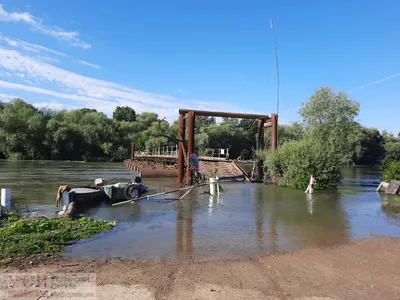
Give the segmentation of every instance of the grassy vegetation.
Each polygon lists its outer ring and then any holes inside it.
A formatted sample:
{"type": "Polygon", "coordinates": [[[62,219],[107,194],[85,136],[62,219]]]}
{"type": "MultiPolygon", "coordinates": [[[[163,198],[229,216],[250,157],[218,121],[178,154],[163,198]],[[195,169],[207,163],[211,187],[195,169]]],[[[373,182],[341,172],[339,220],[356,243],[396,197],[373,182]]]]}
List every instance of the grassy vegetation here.
{"type": "Polygon", "coordinates": [[[13,213],[5,213],[0,219],[0,260],[17,261],[33,255],[48,256],[60,253],[64,247],[78,240],[91,237],[100,233],[108,231],[112,229],[115,224],[101,220],[96,220],[86,217],[75,220],[67,218],[61,218],[45,219],[47,218],[34,219],[24,218],[17,214],[13,213]]]}
{"type": "Polygon", "coordinates": [[[392,201],[396,203],[399,203],[400,205],[400,196],[396,196],[394,197],[393,197],[392,201]]]}
{"type": "Polygon", "coordinates": [[[387,160],[385,164],[384,164],[382,168],[383,174],[383,180],[387,182],[389,182],[392,180],[400,180],[400,161],[392,160],[387,160]]]}

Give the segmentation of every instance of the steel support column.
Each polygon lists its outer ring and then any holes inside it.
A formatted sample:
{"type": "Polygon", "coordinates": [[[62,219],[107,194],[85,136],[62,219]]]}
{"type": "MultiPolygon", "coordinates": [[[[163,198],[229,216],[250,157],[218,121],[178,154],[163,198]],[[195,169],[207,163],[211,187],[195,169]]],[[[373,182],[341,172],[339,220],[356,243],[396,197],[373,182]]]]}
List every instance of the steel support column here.
{"type": "Polygon", "coordinates": [[[259,119],[258,121],[257,119],[258,125],[258,131],[257,146],[257,150],[261,150],[264,149],[265,145],[264,140],[264,125],[266,120],[264,119],[259,119]]]}
{"type": "Polygon", "coordinates": [[[133,161],[135,149],[135,144],[133,143],[131,143],[131,161],[133,161]]]}
{"type": "Polygon", "coordinates": [[[277,149],[278,145],[278,135],[277,131],[278,125],[278,115],[276,114],[272,114],[271,119],[271,148],[275,150],[277,149]]]}
{"type": "Polygon", "coordinates": [[[184,176],[184,150],[185,130],[185,122],[184,118],[182,114],[180,114],[179,117],[179,121],[178,142],[178,176],[177,180],[179,184],[182,184],[184,176]]]}
{"type": "Polygon", "coordinates": [[[188,130],[188,139],[187,152],[186,173],[186,184],[188,185],[192,184],[193,180],[192,172],[190,171],[189,164],[189,156],[194,150],[194,144],[195,116],[193,111],[191,111],[187,114],[188,126],[187,124],[188,130]]]}
{"type": "MultiPolygon", "coordinates": [[[[257,146],[257,150],[263,150],[265,146],[264,139],[264,125],[266,121],[266,119],[259,119],[258,121],[257,119],[258,127],[257,146]]],[[[258,175],[259,179],[262,179],[264,177],[263,166],[264,165],[263,160],[259,160],[258,165],[258,175]]]]}

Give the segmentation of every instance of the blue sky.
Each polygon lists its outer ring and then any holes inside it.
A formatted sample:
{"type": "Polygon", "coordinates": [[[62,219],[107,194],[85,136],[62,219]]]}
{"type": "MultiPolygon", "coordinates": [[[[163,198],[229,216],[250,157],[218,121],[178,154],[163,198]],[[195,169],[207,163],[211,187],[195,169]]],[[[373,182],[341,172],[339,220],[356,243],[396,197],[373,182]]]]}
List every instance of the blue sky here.
{"type": "Polygon", "coordinates": [[[269,20],[273,18],[277,37],[281,87],[280,122],[287,123],[298,119],[297,110],[302,102],[319,87],[327,85],[338,91],[349,91],[350,98],[360,101],[361,109],[359,120],[363,125],[391,131],[397,134],[400,130],[398,102],[400,98],[400,0],[318,1],[313,0],[249,1],[206,0],[202,1],[132,1],[46,1],[0,0],[0,98],[5,100],[18,96],[40,107],[64,108],[93,107],[110,115],[116,105],[131,105],[137,112],[154,111],[171,121],[175,119],[179,108],[192,108],[243,112],[272,113],[276,111],[276,82],[273,41],[269,20]]]}

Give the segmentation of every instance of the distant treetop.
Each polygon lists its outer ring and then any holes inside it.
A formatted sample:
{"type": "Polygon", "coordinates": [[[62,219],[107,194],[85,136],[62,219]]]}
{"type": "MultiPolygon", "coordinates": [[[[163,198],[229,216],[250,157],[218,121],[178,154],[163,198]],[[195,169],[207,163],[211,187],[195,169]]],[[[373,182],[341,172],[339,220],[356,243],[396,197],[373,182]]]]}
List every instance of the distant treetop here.
{"type": "Polygon", "coordinates": [[[135,110],[128,106],[121,106],[123,107],[117,106],[114,112],[113,113],[113,119],[120,121],[135,122],[136,120],[136,114],[135,110]]]}

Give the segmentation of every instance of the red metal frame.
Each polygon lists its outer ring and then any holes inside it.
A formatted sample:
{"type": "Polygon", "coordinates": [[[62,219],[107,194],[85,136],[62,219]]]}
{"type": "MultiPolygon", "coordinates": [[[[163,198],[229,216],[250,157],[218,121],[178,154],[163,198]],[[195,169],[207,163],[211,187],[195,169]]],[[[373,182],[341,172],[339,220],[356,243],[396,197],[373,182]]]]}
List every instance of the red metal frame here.
{"type": "Polygon", "coordinates": [[[197,110],[179,109],[179,116],[178,143],[179,150],[178,153],[178,182],[180,185],[183,181],[186,172],[186,184],[189,185],[193,183],[193,175],[189,168],[189,153],[194,152],[195,118],[197,116],[204,116],[227,117],[249,119],[255,119],[258,123],[258,128],[257,149],[264,149],[265,145],[264,136],[264,124],[270,122],[271,124],[271,148],[276,150],[278,145],[277,136],[278,117],[276,114],[272,114],[270,118],[268,115],[233,113],[227,112],[205,111],[197,110]],[[186,124],[185,120],[187,120],[187,128],[188,132],[187,145],[187,149],[185,149],[185,136],[186,124]]]}

